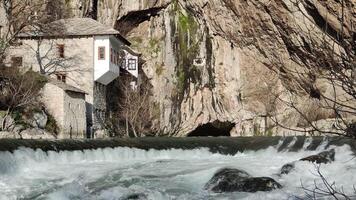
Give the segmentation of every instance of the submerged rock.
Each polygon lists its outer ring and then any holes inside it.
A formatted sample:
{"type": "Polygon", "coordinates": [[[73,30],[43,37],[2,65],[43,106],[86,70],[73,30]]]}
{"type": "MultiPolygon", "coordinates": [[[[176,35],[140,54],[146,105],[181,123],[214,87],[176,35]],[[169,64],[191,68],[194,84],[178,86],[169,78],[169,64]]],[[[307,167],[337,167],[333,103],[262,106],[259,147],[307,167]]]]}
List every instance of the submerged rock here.
{"type": "MultiPolygon", "coordinates": [[[[318,154],[309,156],[301,159],[298,161],[307,161],[319,164],[323,163],[324,164],[330,163],[334,161],[335,159],[335,151],[336,150],[332,149],[328,151],[324,151],[318,154]]],[[[295,162],[284,164],[286,165],[283,165],[280,171],[280,174],[289,174],[295,167],[295,162]]]]}
{"type": "Polygon", "coordinates": [[[281,170],[279,171],[281,171],[280,174],[288,174],[295,168],[295,164],[294,162],[292,163],[288,163],[282,166],[281,170]]]}
{"type": "Polygon", "coordinates": [[[128,195],[129,196],[123,198],[123,200],[146,200],[147,198],[148,197],[144,194],[132,194],[128,195]]]}
{"type": "Polygon", "coordinates": [[[225,192],[248,192],[267,191],[271,191],[271,190],[283,187],[277,182],[273,179],[268,177],[252,177],[246,172],[238,169],[226,168],[218,171],[209,181],[205,186],[205,189],[210,190],[214,192],[220,193],[225,192]]]}
{"type": "Polygon", "coordinates": [[[328,151],[324,151],[316,155],[313,155],[300,159],[302,161],[307,161],[319,164],[323,163],[325,164],[330,163],[335,160],[335,151],[336,150],[332,149],[328,151]]]}
{"type": "Polygon", "coordinates": [[[276,189],[282,188],[282,186],[277,182],[273,179],[269,177],[253,177],[245,180],[244,183],[242,190],[242,191],[247,192],[267,191],[270,191],[276,189]]]}

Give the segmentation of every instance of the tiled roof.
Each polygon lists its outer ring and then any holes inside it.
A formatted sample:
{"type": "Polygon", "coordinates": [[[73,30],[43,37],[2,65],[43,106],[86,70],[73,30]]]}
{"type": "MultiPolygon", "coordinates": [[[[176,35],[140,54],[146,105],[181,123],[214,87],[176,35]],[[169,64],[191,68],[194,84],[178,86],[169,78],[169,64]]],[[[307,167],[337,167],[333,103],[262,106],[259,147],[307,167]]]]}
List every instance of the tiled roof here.
{"type": "Polygon", "coordinates": [[[54,85],[64,90],[65,91],[69,91],[79,93],[87,94],[86,92],[73,86],[67,84],[61,81],[59,81],[55,79],[50,78],[49,81],[49,83],[54,85]]]}
{"type": "Polygon", "coordinates": [[[56,37],[77,36],[83,36],[106,35],[116,35],[120,37],[125,42],[130,43],[122,36],[121,36],[120,32],[93,19],[89,18],[66,18],[68,19],[63,19],[55,21],[43,26],[40,30],[34,30],[22,33],[17,36],[20,38],[24,38],[47,37],[56,37]]]}

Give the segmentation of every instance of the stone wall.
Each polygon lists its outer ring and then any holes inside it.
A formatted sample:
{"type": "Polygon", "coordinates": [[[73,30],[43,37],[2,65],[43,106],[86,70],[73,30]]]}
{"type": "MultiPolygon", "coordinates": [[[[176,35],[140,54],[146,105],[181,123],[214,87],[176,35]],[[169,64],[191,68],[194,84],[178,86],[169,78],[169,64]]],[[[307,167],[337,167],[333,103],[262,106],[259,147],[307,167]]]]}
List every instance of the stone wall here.
{"type": "Polygon", "coordinates": [[[104,126],[106,119],[107,106],[106,91],[106,86],[102,84],[95,82],[94,89],[94,101],[93,103],[94,107],[93,118],[94,116],[93,127],[94,131],[96,131],[104,128],[104,126]]]}
{"type": "Polygon", "coordinates": [[[65,91],[57,86],[53,84],[47,83],[42,90],[41,98],[41,102],[45,105],[47,112],[52,115],[55,119],[60,129],[61,129],[60,134],[61,135],[62,133],[65,121],[65,117],[64,112],[65,108],[63,107],[65,106],[64,101],[65,91]]]}
{"type": "Polygon", "coordinates": [[[61,139],[70,138],[76,138],[81,139],[86,137],[87,126],[86,121],[85,94],[74,92],[69,91],[65,91],[61,88],[51,83],[47,83],[44,87],[42,91],[41,100],[45,106],[47,111],[53,116],[56,121],[58,128],[60,129],[57,138],[61,139]]]}
{"type": "Polygon", "coordinates": [[[64,123],[62,128],[63,128],[64,137],[67,138],[80,138],[87,138],[87,127],[85,98],[85,94],[68,91],[64,93],[64,108],[65,118],[64,123]]]}

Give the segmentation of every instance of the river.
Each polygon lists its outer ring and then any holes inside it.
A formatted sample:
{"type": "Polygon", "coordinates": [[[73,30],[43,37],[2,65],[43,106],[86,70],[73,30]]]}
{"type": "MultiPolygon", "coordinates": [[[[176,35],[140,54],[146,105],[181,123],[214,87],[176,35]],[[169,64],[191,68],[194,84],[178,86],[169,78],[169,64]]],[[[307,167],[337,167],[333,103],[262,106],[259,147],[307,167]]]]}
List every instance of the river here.
{"type": "Polygon", "coordinates": [[[152,143],[153,139],[130,140],[128,147],[121,141],[114,145],[112,141],[107,141],[109,147],[105,147],[104,142],[100,142],[100,148],[96,148],[93,144],[85,146],[82,150],[72,150],[61,142],[45,145],[39,141],[0,141],[3,148],[0,152],[0,199],[8,200],[23,199],[43,199],[64,200],[68,199],[105,200],[143,199],[156,200],[185,199],[189,200],[222,199],[266,199],[276,200],[306,198],[305,190],[301,186],[312,189],[317,185],[322,188],[324,184],[316,174],[316,165],[305,161],[296,163],[296,168],[289,174],[279,175],[280,169],[284,164],[295,161],[307,156],[316,154],[327,149],[335,149],[335,161],[329,164],[322,164],[319,168],[328,181],[336,183],[336,187],[341,188],[348,194],[354,194],[353,186],[356,182],[356,160],[354,156],[355,143],[336,140],[332,140],[325,138],[305,138],[245,139],[244,144],[249,143],[243,150],[235,149],[239,144],[239,139],[218,139],[214,138],[202,139],[174,139],[165,139],[161,142],[152,143]],[[204,186],[218,169],[229,167],[241,169],[254,176],[269,176],[281,184],[283,188],[267,192],[245,193],[241,192],[229,193],[215,193],[204,190],[204,186]],[[187,144],[181,148],[177,148],[176,143],[187,144]],[[151,144],[154,148],[148,148],[147,144],[151,144]],[[254,148],[258,142],[260,148],[254,148]],[[4,146],[10,149],[5,151],[4,146]]]}

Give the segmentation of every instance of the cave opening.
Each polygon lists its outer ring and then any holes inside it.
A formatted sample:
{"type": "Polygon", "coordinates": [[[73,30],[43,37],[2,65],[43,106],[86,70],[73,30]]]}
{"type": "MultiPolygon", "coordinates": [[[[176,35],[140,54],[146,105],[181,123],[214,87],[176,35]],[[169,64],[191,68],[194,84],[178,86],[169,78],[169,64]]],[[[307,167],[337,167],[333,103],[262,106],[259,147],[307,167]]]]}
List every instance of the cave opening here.
{"type": "Polygon", "coordinates": [[[151,8],[144,10],[136,11],[132,11],[118,20],[115,25],[115,28],[120,31],[121,34],[125,35],[140,24],[145,21],[149,21],[151,17],[154,17],[160,14],[158,13],[165,7],[154,7],[156,8],[151,8]]]}
{"type": "Polygon", "coordinates": [[[194,130],[188,134],[188,137],[223,137],[223,136],[227,137],[231,136],[230,134],[231,130],[235,127],[235,123],[227,122],[215,121],[213,122],[207,123],[199,126],[194,130]]]}

